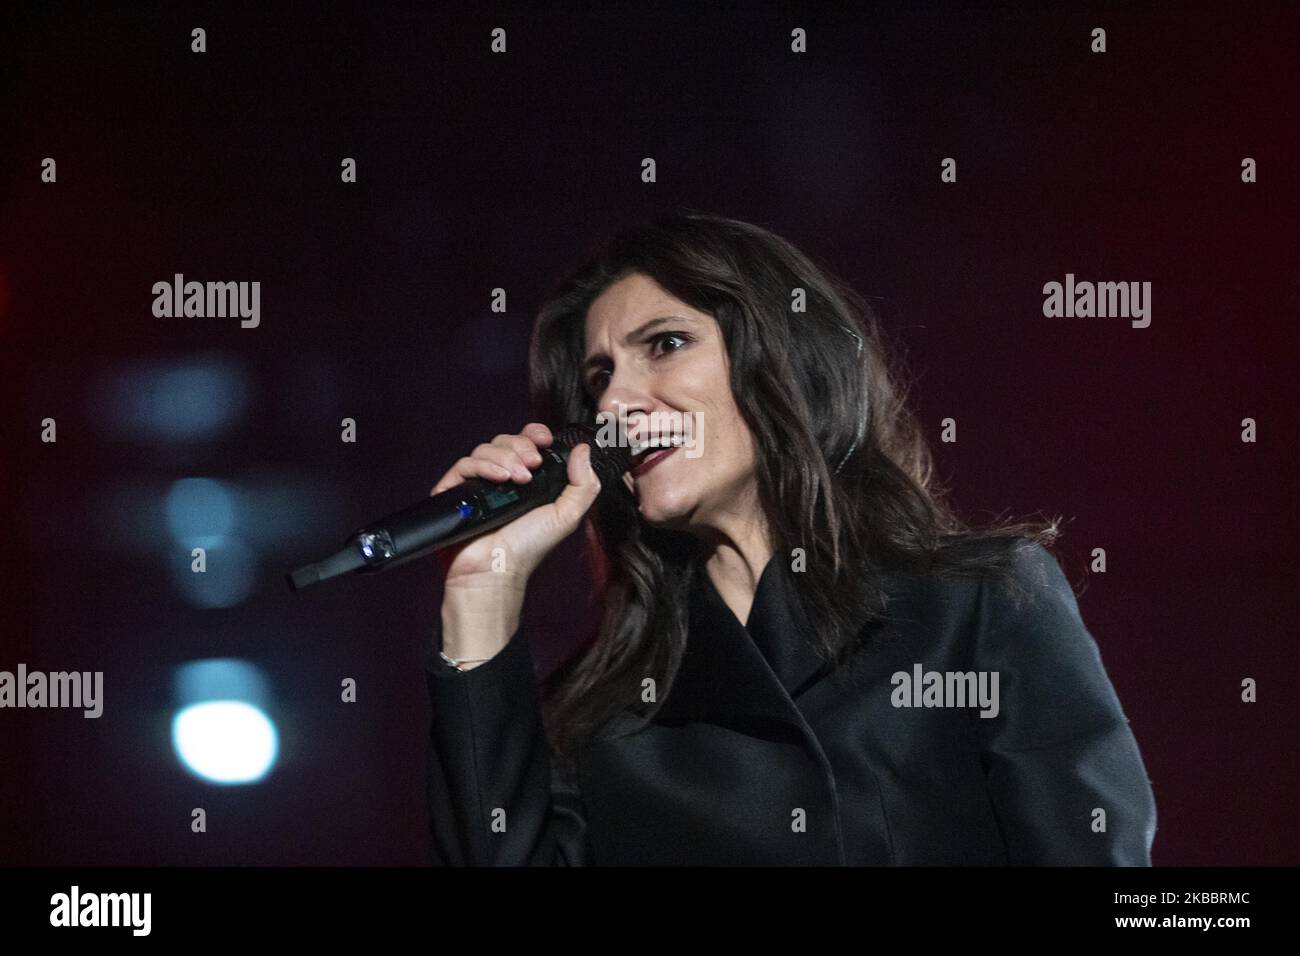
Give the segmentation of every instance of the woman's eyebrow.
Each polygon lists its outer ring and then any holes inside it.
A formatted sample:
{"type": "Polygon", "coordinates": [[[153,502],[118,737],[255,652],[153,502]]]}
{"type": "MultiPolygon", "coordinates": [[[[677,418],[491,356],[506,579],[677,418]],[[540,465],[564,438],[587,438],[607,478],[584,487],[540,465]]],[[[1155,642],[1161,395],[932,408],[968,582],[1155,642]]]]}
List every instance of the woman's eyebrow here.
{"type": "MultiPolygon", "coordinates": [[[[629,344],[651,330],[661,325],[673,322],[685,322],[692,325],[695,320],[684,316],[671,315],[657,317],[649,320],[627,333],[623,340],[624,345],[629,344]]],[[[609,359],[605,353],[601,352],[587,357],[582,364],[581,370],[584,376],[593,367],[609,359]]]]}

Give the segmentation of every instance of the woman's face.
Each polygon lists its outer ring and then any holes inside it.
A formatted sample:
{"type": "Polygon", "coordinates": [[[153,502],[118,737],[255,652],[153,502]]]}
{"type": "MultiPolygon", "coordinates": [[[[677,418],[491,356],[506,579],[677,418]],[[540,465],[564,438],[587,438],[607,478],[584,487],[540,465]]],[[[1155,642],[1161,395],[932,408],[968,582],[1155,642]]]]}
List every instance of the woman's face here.
{"type": "Polygon", "coordinates": [[[612,284],[593,302],[586,317],[583,381],[599,412],[625,417],[629,441],[646,434],[653,421],[694,427],[695,449],[679,447],[652,463],[639,456],[624,479],[638,500],[640,513],[647,522],[677,530],[698,532],[710,528],[732,531],[737,520],[747,521],[757,506],[754,448],[751,435],[735,404],[730,385],[728,357],[719,326],[710,314],[690,308],[643,274],[635,273],[612,284]],[[637,469],[643,463],[654,467],[637,469]]]}

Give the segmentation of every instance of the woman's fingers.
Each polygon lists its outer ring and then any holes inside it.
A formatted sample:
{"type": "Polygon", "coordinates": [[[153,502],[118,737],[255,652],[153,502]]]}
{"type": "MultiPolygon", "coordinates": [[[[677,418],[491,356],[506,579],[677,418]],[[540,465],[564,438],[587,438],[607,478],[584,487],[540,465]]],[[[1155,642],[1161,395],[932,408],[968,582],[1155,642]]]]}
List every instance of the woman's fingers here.
{"type": "Polygon", "coordinates": [[[509,470],[510,476],[521,482],[531,481],[531,473],[529,469],[529,464],[519,452],[507,444],[498,444],[494,442],[490,444],[482,444],[476,447],[472,453],[471,457],[489,462],[503,467],[509,470]]]}
{"type": "Polygon", "coordinates": [[[549,447],[553,441],[553,434],[544,424],[533,422],[526,425],[518,435],[502,434],[495,437],[492,442],[479,444],[469,455],[459,459],[430,492],[431,496],[461,484],[465,479],[479,477],[499,481],[510,479],[523,483],[531,482],[532,470],[544,461],[538,448],[549,447]]]}
{"type": "Polygon", "coordinates": [[[508,435],[503,434],[496,437],[493,441],[493,445],[510,450],[516,453],[523,464],[529,468],[534,468],[540,465],[542,461],[542,456],[536,444],[524,434],[508,435]]]}
{"type": "Polygon", "coordinates": [[[554,504],[567,533],[575,530],[601,491],[600,481],[591,466],[591,448],[586,442],[576,445],[569,457],[567,470],[568,484],[554,504]]]}
{"type": "Polygon", "coordinates": [[[432,496],[460,485],[468,478],[484,478],[499,482],[515,477],[510,469],[487,458],[472,456],[467,456],[458,460],[453,466],[434,487],[431,491],[432,496]]]}
{"type": "Polygon", "coordinates": [[[536,422],[526,424],[520,433],[524,436],[528,438],[534,442],[539,448],[545,448],[550,446],[553,442],[553,434],[545,424],[536,422]]]}

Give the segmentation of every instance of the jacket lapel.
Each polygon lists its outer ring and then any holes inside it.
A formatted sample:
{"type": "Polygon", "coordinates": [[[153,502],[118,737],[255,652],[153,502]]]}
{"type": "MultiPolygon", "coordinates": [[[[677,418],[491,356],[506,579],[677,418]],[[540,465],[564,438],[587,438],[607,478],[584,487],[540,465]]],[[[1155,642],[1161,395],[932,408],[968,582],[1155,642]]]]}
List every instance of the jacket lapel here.
{"type": "MultiPolygon", "coordinates": [[[[673,686],[650,723],[660,729],[652,733],[641,760],[652,770],[636,791],[642,795],[663,787],[662,803],[681,806],[670,819],[677,828],[695,812],[713,818],[719,805],[742,832],[753,833],[750,842],[727,851],[731,858],[758,860],[781,856],[821,864],[843,864],[845,855],[834,772],[818,738],[792,699],[814,684],[824,666],[798,627],[782,566],[770,561],[760,581],[747,630],[722,600],[701,566],[697,570],[690,596],[690,629],[685,653],[673,686]],[[758,776],[753,785],[761,788],[759,802],[775,809],[742,827],[735,798],[717,789],[692,798],[687,791],[701,779],[687,774],[690,784],[666,774],[658,761],[688,740],[686,767],[696,760],[718,766],[751,765],[758,776]],[[706,729],[710,725],[735,731],[751,741],[747,750],[712,754],[713,738],[706,729]],[[794,835],[770,825],[796,807],[803,807],[810,822],[806,835],[794,835]],[[790,747],[802,752],[804,760],[791,760],[790,747]],[[659,733],[675,734],[679,727],[686,737],[662,738],[659,733]],[[760,641],[772,657],[772,664],[760,649],[760,641]]],[[[662,841],[654,824],[642,823],[641,846],[658,847],[662,841]]],[[[632,744],[621,765],[639,767],[637,744],[632,744]]]]}
{"type": "MultiPolygon", "coordinates": [[[[753,605],[745,629],[771,671],[790,697],[797,699],[814,678],[826,670],[825,664],[817,655],[809,642],[810,629],[803,617],[790,573],[781,561],[772,558],[760,578],[753,605]]],[[[723,612],[733,627],[739,622],[712,586],[706,574],[701,571],[699,584],[714,616],[723,612]]]]}
{"type": "Polygon", "coordinates": [[[730,725],[735,717],[777,721],[803,730],[807,725],[793,701],[823,669],[823,663],[809,644],[799,623],[792,592],[778,561],[771,560],[761,576],[746,629],[716,591],[703,567],[697,568],[690,596],[690,627],[686,650],[672,690],[656,715],[656,722],[671,723],[705,720],[730,725]]]}

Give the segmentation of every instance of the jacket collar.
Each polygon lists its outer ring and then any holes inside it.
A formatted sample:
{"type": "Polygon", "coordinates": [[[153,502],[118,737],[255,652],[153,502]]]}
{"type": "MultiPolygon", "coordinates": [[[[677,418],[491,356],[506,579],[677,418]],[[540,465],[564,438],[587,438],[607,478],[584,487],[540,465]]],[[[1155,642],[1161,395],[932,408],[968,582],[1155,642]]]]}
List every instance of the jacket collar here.
{"type": "Polygon", "coordinates": [[[673,687],[655,716],[657,722],[672,723],[704,719],[723,724],[736,717],[768,718],[806,729],[805,723],[793,701],[825,667],[808,640],[808,631],[789,575],[782,562],[773,557],[760,576],[746,628],[718,594],[702,564],[696,566],[689,597],[690,619],[687,646],[673,687]]]}
{"type": "Polygon", "coordinates": [[[689,598],[690,621],[687,644],[675,681],[650,722],[668,728],[699,722],[738,731],[750,737],[799,747],[820,769],[821,803],[808,805],[809,791],[790,792],[791,801],[803,801],[812,817],[833,820],[833,828],[809,858],[841,864],[845,862],[844,836],[839,823],[838,799],[832,766],[819,740],[791,696],[800,696],[826,667],[807,641],[808,633],[783,564],[774,557],[761,575],[746,629],[718,595],[702,565],[697,565],[689,598]]]}

